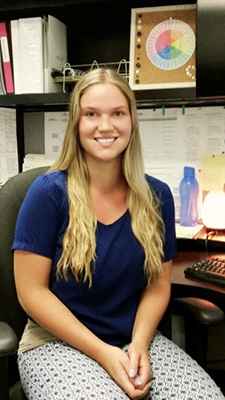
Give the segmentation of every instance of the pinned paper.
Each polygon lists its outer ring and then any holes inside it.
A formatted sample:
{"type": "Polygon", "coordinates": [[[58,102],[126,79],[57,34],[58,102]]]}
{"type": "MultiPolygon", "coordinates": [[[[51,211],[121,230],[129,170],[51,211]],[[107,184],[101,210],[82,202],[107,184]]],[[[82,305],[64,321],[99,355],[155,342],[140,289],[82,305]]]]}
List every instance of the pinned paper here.
{"type": "Polygon", "coordinates": [[[214,190],[225,190],[225,155],[202,155],[201,164],[201,188],[203,192],[208,192],[214,190]]]}

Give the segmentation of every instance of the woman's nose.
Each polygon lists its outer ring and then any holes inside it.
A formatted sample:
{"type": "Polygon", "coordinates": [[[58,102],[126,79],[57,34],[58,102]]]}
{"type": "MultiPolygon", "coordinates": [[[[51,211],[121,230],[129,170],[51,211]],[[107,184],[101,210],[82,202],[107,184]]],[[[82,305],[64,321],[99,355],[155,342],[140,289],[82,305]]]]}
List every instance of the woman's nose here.
{"type": "Polygon", "coordinates": [[[113,128],[110,117],[106,116],[102,116],[100,119],[98,128],[99,132],[105,132],[112,131],[113,129],[113,128]]]}

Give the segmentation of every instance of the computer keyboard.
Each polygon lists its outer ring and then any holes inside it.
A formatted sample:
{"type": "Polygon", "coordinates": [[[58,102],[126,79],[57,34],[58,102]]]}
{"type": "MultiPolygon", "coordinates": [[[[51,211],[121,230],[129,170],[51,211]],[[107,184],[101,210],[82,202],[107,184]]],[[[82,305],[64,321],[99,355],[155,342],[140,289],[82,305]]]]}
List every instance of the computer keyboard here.
{"type": "Polygon", "coordinates": [[[220,258],[216,257],[216,258],[207,259],[200,262],[198,262],[185,269],[184,273],[186,277],[194,278],[199,280],[208,282],[216,285],[225,287],[225,258],[220,258]]]}

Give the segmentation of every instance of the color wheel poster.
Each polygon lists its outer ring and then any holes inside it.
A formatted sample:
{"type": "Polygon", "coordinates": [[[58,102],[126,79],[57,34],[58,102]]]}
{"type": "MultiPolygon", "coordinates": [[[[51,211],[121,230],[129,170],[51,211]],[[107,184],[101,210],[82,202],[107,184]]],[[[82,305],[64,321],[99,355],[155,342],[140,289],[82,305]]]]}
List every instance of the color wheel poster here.
{"type": "Polygon", "coordinates": [[[181,5],[179,6],[170,6],[132,9],[130,52],[130,64],[129,81],[131,88],[136,90],[151,89],[172,88],[195,87],[196,83],[195,72],[196,23],[196,5],[181,5]]]}

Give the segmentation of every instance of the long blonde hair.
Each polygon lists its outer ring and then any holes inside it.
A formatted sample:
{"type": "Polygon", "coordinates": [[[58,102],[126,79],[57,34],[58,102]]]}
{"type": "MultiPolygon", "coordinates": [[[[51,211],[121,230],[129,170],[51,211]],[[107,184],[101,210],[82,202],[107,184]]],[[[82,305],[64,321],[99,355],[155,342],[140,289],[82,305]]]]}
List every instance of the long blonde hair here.
{"type": "Polygon", "coordinates": [[[126,80],[112,69],[99,68],[91,71],[81,78],[72,92],[69,113],[69,119],[60,155],[49,171],[59,170],[67,171],[67,179],[69,210],[69,223],[63,239],[63,251],[57,266],[57,276],[63,276],[66,280],[68,270],[71,269],[76,279],[83,282],[88,281],[90,287],[92,283],[92,271],[96,258],[96,235],[97,221],[90,200],[88,190],[89,176],[79,139],[78,125],[80,116],[80,99],[85,90],[91,85],[108,82],[117,86],[128,100],[132,123],[132,129],[131,138],[127,147],[124,152],[122,166],[125,179],[128,185],[128,207],[131,218],[132,229],[136,238],[143,248],[145,255],[144,270],[149,283],[156,278],[162,271],[164,224],[160,214],[160,203],[146,181],[142,156],[135,97],[126,80]]]}

